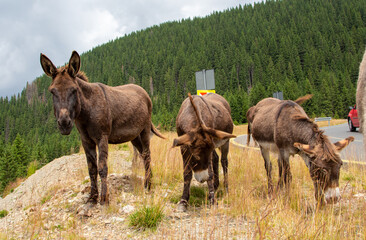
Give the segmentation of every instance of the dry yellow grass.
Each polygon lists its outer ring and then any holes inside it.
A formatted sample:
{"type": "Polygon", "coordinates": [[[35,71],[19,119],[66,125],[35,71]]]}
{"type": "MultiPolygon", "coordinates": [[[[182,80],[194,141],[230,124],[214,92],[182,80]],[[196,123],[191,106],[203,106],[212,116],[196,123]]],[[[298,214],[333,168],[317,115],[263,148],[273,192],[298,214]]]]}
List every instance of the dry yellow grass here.
{"type": "MultiPolygon", "coordinates": [[[[223,217],[231,219],[244,219],[250,226],[251,235],[242,235],[242,225],[238,224],[237,229],[231,230],[224,236],[238,237],[247,236],[262,239],[359,239],[364,239],[366,235],[366,217],[364,213],[366,209],[366,169],[353,165],[342,167],[340,179],[340,187],[342,194],[342,201],[335,205],[329,205],[317,211],[315,204],[313,184],[309,175],[309,171],[300,157],[295,157],[290,160],[293,178],[289,192],[279,192],[273,199],[269,199],[267,193],[267,179],[263,159],[258,151],[238,148],[232,145],[229,154],[229,194],[222,194],[223,189],[220,185],[217,209],[208,211],[207,218],[223,217]]],[[[183,167],[179,148],[170,148],[176,133],[166,132],[168,140],[164,140],[154,137],[151,144],[153,176],[153,189],[154,193],[152,198],[155,203],[165,205],[171,197],[181,196],[183,183],[183,167]]],[[[234,133],[238,135],[246,133],[246,125],[235,126],[234,133]]],[[[276,183],[277,171],[276,156],[272,156],[274,180],[276,183]]],[[[168,231],[169,220],[160,226],[160,231],[168,231]]],[[[229,226],[219,222],[217,228],[229,226]]],[[[220,166],[220,176],[221,184],[223,178],[220,166]]],[[[205,183],[199,187],[207,188],[205,183]]],[[[193,233],[185,236],[197,236],[193,233]]],[[[191,206],[189,211],[193,211],[191,206]]]]}

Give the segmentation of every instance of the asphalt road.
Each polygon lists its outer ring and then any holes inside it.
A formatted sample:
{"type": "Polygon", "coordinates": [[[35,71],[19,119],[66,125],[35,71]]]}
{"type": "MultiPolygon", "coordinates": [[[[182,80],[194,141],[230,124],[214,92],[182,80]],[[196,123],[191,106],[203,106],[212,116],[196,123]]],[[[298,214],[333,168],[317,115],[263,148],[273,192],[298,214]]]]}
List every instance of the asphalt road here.
{"type": "MultiPolygon", "coordinates": [[[[344,149],[342,150],[341,155],[342,159],[357,161],[365,161],[365,156],[363,148],[363,138],[362,134],[357,131],[355,132],[350,132],[347,123],[343,124],[333,126],[320,128],[325,131],[325,135],[327,135],[330,140],[334,143],[347,137],[352,136],[356,139],[344,149]]],[[[241,135],[234,139],[235,142],[242,145],[246,145],[247,135],[241,135]]],[[[251,140],[252,144],[254,142],[251,140]]]]}

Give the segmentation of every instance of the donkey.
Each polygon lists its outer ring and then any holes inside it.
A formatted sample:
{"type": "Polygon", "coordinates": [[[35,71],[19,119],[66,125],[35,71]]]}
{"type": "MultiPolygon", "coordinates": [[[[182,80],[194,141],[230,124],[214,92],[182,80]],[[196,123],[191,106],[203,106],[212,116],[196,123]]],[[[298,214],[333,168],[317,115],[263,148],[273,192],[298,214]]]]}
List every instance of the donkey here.
{"type": "Polygon", "coordinates": [[[366,121],[365,117],[366,109],[366,61],[366,50],[363,56],[363,57],[363,58],[360,64],[359,71],[359,75],[357,84],[356,101],[357,108],[360,125],[359,132],[363,133],[364,143],[364,149],[366,153],[366,130],[365,132],[366,126],[366,121]]]}
{"type": "Polygon", "coordinates": [[[229,139],[236,136],[232,135],[233,129],[233,123],[231,117],[231,110],[227,101],[221,96],[217,94],[209,94],[202,96],[192,96],[188,93],[188,98],[184,100],[176,119],[176,126],[178,138],[174,139],[173,147],[181,146],[181,152],[183,159],[184,189],[178,208],[186,212],[190,195],[190,185],[192,178],[192,170],[197,181],[202,183],[207,181],[209,192],[209,199],[211,204],[214,204],[214,194],[219,185],[219,173],[218,167],[219,157],[215,151],[215,148],[220,148],[221,152],[221,163],[224,174],[224,185],[227,192],[228,190],[228,160],[227,156],[229,151],[229,139]]]}
{"type": "Polygon", "coordinates": [[[91,190],[88,202],[96,204],[98,199],[97,176],[98,172],[101,179],[101,193],[100,204],[109,203],[107,183],[107,177],[108,169],[107,165],[108,151],[108,143],[115,144],[131,141],[134,147],[136,147],[144,161],[145,169],[145,175],[144,186],[149,190],[151,185],[150,150],[150,136],[151,132],[159,137],[164,138],[158,131],[151,122],[152,102],[145,90],[139,86],[132,84],[122,86],[112,87],[99,83],[89,83],[88,79],[84,73],[80,71],[80,55],[75,51],[73,51],[68,65],[57,69],[48,57],[41,53],[40,59],[41,65],[45,73],[53,79],[49,89],[53,96],[53,101],[54,113],[57,120],[58,129],[62,135],[66,135],[70,134],[74,122],[81,137],[82,145],[85,151],[91,183],[91,190]],[[97,157],[96,147],[98,147],[98,162],[97,157]]]}
{"type": "Polygon", "coordinates": [[[273,191],[273,185],[271,175],[272,167],[269,152],[272,151],[278,153],[278,161],[279,175],[278,188],[282,188],[284,184],[288,187],[292,177],[290,172],[289,157],[298,154],[303,158],[309,170],[315,189],[315,197],[320,204],[324,205],[324,197],[326,203],[335,203],[340,199],[339,182],[340,169],[342,165],[342,161],[338,153],[355,139],[352,136],[333,144],[329,141],[328,137],[323,134],[323,131],[318,128],[317,124],[310,120],[303,109],[299,104],[307,99],[301,98],[295,101],[285,100],[280,100],[273,98],[266,98],[247,111],[248,127],[248,142],[249,144],[251,134],[260,147],[261,153],[264,159],[268,180],[268,193],[271,195],[273,191]]]}

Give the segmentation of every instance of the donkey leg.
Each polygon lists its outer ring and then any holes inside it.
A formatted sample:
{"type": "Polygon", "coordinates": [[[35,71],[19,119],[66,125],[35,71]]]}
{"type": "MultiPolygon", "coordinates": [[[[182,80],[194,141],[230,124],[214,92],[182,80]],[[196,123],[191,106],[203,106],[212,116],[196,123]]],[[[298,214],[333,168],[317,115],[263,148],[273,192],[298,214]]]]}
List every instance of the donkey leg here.
{"type": "Polygon", "coordinates": [[[224,184],[226,192],[228,193],[228,160],[229,144],[229,140],[228,142],[224,144],[221,148],[221,152],[222,156],[221,157],[221,164],[223,169],[224,177],[224,184]]]}
{"type": "Polygon", "coordinates": [[[219,157],[215,150],[214,150],[212,154],[213,167],[214,179],[214,187],[215,191],[218,189],[219,185],[219,157]]]}
{"type": "Polygon", "coordinates": [[[290,170],[289,157],[289,156],[288,152],[282,149],[280,149],[278,160],[279,175],[278,188],[281,189],[282,189],[284,184],[287,188],[288,188],[292,178],[290,170]]]}
{"type": "Polygon", "coordinates": [[[186,211],[188,206],[188,202],[190,197],[190,186],[192,178],[192,170],[190,164],[190,163],[192,156],[189,152],[187,147],[183,146],[181,148],[181,152],[183,159],[183,164],[184,170],[183,168],[184,182],[183,193],[180,201],[178,205],[178,209],[182,211],[186,211]]]}
{"type": "Polygon", "coordinates": [[[289,155],[287,151],[284,151],[283,156],[282,154],[283,160],[283,164],[285,176],[284,174],[284,180],[286,188],[289,189],[290,184],[292,180],[292,176],[290,168],[289,157],[289,155]]]}
{"type": "Polygon", "coordinates": [[[91,190],[89,198],[88,198],[87,202],[92,202],[90,203],[96,204],[98,199],[97,177],[98,171],[97,163],[96,148],[96,144],[92,141],[83,140],[82,143],[86,156],[91,185],[91,190]]]}
{"type": "Polygon", "coordinates": [[[269,150],[262,147],[260,147],[261,151],[261,153],[264,159],[265,167],[267,173],[268,183],[268,193],[270,196],[273,192],[273,184],[271,175],[272,167],[272,163],[271,165],[269,150]]]}
{"type": "Polygon", "coordinates": [[[145,170],[145,176],[144,187],[149,191],[151,187],[151,181],[152,173],[150,163],[151,163],[150,144],[150,130],[151,132],[150,125],[147,132],[146,129],[142,131],[138,137],[131,141],[132,143],[137,149],[140,153],[142,158],[143,158],[145,170]]]}
{"type": "Polygon", "coordinates": [[[99,175],[101,179],[101,195],[100,204],[102,205],[106,203],[107,205],[109,202],[109,196],[107,183],[108,167],[107,163],[108,155],[108,136],[104,135],[98,144],[98,152],[99,156],[98,165],[98,169],[99,175]]]}
{"type": "Polygon", "coordinates": [[[209,177],[207,181],[208,186],[209,194],[208,193],[210,204],[213,205],[214,205],[215,201],[214,194],[215,196],[214,179],[213,164],[212,153],[209,160],[208,169],[208,171],[209,177]]]}

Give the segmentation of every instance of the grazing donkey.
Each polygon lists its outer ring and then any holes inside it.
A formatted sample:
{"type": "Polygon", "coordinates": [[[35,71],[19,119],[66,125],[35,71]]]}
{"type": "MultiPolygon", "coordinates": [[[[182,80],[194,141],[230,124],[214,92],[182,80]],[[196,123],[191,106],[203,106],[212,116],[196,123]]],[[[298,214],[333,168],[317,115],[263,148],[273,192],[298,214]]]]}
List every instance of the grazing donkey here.
{"type": "Polygon", "coordinates": [[[145,188],[150,189],[151,182],[150,155],[150,137],[151,132],[160,137],[164,138],[157,130],[151,122],[152,103],[148,95],[144,89],[139,86],[132,84],[122,86],[112,87],[99,83],[89,83],[88,79],[84,73],[79,71],[80,67],[80,55],[74,50],[67,66],[58,68],[42,53],[40,59],[41,65],[45,73],[53,79],[49,89],[53,96],[53,101],[54,111],[60,133],[64,135],[70,134],[74,122],[80,134],[83,147],[86,155],[91,183],[91,191],[88,202],[97,203],[98,198],[97,177],[98,172],[102,182],[100,204],[108,203],[107,175],[108,171],[107,163],[108,153],[108,143],[117,144],[129,141],[136,147],[144,160],[145,170],[145,180],[144,184],[145,188]],[[98,162],[97,157],[96,147],[98,147],[98,162]]]}
{"type": "Polygon", "coordinates": [[[303,109],[299,104],[306,100],[306,96],[295,101],[285,100],[280,100],[273,98],[267,98],[262,100],[255,106],[249,109],[247,113],[248,125],[248,139],[251,133],[254,140],[259,144],[261,152],[265,162],[268,180],[268,191],[270,195],[273,191],[273,187],[271,175],[271,169],[272,169],[269,152],[272,151],[278,153],[278,158],[279,176],[278,187],[282,188],[284,183],[288,188],[291,178],[289,160],[289,156],[297,154],[301,155],[309,169],[315,190],[315,196],[319,203],[323,204],[324,196],[326,203],[335,203],[340,199],[339,182],[340,169],[343,164],[338,152],[355,139],[350,137],[333,144],[329,140],[312,120],[310,120],[303,109]]]}
{"type": "Polygon", "coordinates": [[[231,117],[231,110],[227,101],[221,96],[217,94],[209,94],[202,96],[192,96],[188,93],[188,98],[184,100],[181,107],[176,120],[176,126],[178,138],[174,139],[173,147],[181,146],[181,153],[183,158],[184,174],[184,188],[182,197],[179,203],[179,209],[183,211],[187,211],[188,202],[190,195],[190,185],[192,177],[192,170],[197,181],[202,183],[207,181],[209,192],[209,199],[211,204],[214,204],[214,194],[219,185],[219,177],[218,164],[219,158],[214,148],[220,148],[222,154],[221,159],[221,163],[224,174],[224,185],[227,192],[228,190],[228,178],[227,174],[228,168],[228,161],[227,157],[229,149],[229,138],[236,137],[232,135],[233,129],[233,123],[231,117]]]}

